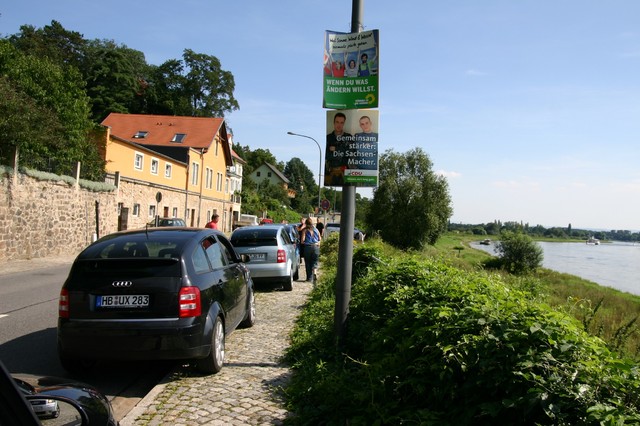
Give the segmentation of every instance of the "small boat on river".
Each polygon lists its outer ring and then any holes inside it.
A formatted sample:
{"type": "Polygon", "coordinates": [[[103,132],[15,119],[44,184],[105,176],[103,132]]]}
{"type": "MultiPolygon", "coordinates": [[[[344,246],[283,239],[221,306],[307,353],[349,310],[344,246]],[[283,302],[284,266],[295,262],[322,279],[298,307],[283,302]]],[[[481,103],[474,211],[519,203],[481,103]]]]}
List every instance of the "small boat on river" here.
{"type": "Polygon", "coordinates": [[[598,245],[600,244],[600,240],[597,239],[592,236],[586,242],[586,244],[594,245],[598,245]]]}

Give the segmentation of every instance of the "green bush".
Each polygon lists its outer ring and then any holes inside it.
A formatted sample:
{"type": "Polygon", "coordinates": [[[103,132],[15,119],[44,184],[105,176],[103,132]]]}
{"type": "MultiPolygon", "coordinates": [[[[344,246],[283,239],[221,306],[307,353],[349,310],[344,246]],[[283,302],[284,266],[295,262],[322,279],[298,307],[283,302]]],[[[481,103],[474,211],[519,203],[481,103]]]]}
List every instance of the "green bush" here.
{"type": "Polygon", "coordinates": [[[501,266],[508,271],[515,274],[525,274],[534,271],[542,265],[543,259],[543,250],[532,238],[523,233],[503,232],[500,242],[496,246],[496,251],[500,259],[501,266]]]}
{"type": "Polygon", "coordinates": [[[364,244],[354,252],[354,258],[368,264],[354,275],[346,344],[341,353],[336,350],[332,333],[333,301],[333,279],[323,271],[323,280],[313,293],[295,328],[287,357],[295,372],[287,389],[289,407],[296,415],[287,422],[291,424],[381,425],[390,424],[483,425],[504,424],[640,424],[640,371],[631,361],[616,358],[601,340],[585,333],[577,321],[535,301],[529,293],[507,285],[498,276],[462,271],[444,263],[405,254],[381,259],[364,244]]]}

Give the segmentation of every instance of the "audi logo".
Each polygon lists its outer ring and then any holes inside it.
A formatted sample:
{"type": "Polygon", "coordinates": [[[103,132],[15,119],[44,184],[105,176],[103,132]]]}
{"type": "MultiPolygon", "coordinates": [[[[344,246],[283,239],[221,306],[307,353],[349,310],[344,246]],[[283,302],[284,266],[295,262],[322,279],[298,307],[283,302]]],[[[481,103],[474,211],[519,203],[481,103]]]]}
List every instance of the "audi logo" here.
{"type": "Polygon", "coordinates": [[[113,287],[122,288],[127,287],[131,287],[133,283],[130,281],[115,281],[111,283],[113,287]]]}

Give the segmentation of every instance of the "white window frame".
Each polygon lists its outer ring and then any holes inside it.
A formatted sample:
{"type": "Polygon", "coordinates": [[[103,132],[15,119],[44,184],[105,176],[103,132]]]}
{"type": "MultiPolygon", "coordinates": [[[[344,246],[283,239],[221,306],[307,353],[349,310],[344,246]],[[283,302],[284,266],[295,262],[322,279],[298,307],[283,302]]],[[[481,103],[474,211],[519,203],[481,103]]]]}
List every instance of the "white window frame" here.
{"type": "Polygon", "coordinates": [[[140,212],[140,205],[139,203],[135,203],[133,206],[132,212],[132,216],[137,217],[139,216],[140,212]]]}
{"type": "Polygon", "coordinates": [[[156,158],[151,157],[151,168],[150,170],[152,175],[158,175],[159,167],[159,160],[156,158]]]}
{"type": "Polygon", "coordinates": [[[137,170],[142,171],[144,166],[144,154],[138,152],[134,152],[134,169],[137,170]]]}
{"type": "Polygon", "coordinates": [[[205,176],[206,174],[205,183],[205,188],[208,189],[212,189],[213,187],[213,171],[212,169],[207,167],[206,169],[205,176]]]}
{"type": "Polygon", "coordinates": [[[155,218],[156,214],[156,206],[154,205],[149,205],[149,210],[148,208],[149,214],[147,215],[151,218],[155,218]]]}
{"type": "Polygon", "coordinates": [[[172,217],[177,218],[178,216],[178,209],[177,207],[173,207],[172,212],[172,217]]]}
{"type": "Polygon", "coordinates": [[[193,186],[197,186],[199,181],[199,164],[195,162],[192,163],[191,183],[193,186]]]}
{"type": "Polygon", "coordinates": [[[216,188],[216,190],[221,192],[223,187],[223,177],[222,173],[217,173],[216,188]]]}
{"type": "Polygon", "coordinates": [[[170,179],[172,175],[172,164],[170,163],[165,163],[165,171],[164,175],[166,179],[167,178],[170,179]]]}

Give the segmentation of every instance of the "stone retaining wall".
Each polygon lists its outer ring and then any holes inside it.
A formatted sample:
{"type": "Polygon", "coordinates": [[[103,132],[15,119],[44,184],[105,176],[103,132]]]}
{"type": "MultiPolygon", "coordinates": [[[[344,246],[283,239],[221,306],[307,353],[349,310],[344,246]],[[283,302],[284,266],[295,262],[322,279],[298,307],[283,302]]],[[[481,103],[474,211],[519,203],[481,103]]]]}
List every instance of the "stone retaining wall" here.
{"type": "Polygon", "coordinates": [[[12,175],[2,174],[0,178],[0,260],[27,259],[62,255],[74,255],[90,244],[97,232],[101,236],[116,231],[118,222],[116,196],[114,192],[95,192],[71,185],[64,181],[53,181],[39,180],[22,174],[12,175]],[[97,209],[99,213],[100,228],[96,230],[97,209]]]}

